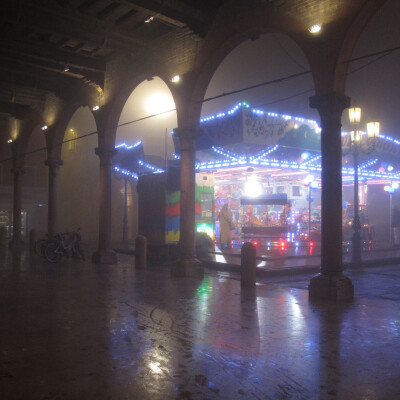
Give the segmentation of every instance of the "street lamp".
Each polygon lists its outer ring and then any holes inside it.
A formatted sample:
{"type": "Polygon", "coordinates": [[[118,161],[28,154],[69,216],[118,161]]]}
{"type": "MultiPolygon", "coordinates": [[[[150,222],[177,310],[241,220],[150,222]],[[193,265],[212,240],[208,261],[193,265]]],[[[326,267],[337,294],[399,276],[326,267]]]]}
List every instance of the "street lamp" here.
{"type": "Polygon", "coordinates": [[[384,191],[388,192],[389,194],[389,218],[390,238],[390,244],[392,244],[393,240],[392,234],[393,230],[392,223],[392,196],[395,190],[397,190],[399,187],[399,183],[397,182],[392,182],[391,186],[387,185],[384,187],[384,191]]]}
{"type": "MultiPolygon", "coordinates": [[[[367,124],[367,134],[357,129],[349,133],[350,139],[348,148],[343,151],[344,155],[350,152],[353,154],[354,162],[354,205],[353,232],[352,245],[353,249],[352,254],[352,265],[361,265],[361,237],[360,233],[361,227],[359,214],[358,181],[358,158],[360,153],[370,154],[375,148],[379,134],[379,122],[371,122],[367,124]]],[[[349,119],[351,124],[357,128],[361,120],[361,108],[351,108],[349,111],[349,119]]]]}
{"type": "Polygon", "coordinates": [[[312,196],[312,189],[314,188],[318,188],[318,182],[316,181],[315,180],[314,176],[310,174],[309,176],[308,174],[304,181],[306,185],[307,185],[309,189],[308,194],[308,204],[309,208],[308,219],[308,240],[310,243],[311,237],[310,239],[311,227],[311,202],[313,201],[312,196]]]}

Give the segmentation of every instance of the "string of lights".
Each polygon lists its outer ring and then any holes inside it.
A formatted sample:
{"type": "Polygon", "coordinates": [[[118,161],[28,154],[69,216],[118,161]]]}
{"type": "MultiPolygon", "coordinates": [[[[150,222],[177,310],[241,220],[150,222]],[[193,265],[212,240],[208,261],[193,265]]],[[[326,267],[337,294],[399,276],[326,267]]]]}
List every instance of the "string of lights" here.
{"type": "MultiPolygon", "coordinates": [[[[264,82],[234,91],[220,94],[220,95],[204,99],[199,102],[204,103],[219,98],[225,97],[233,94],[242,92],[259,87],[297,78],[299,76],[311,73],[311,71],[310,70],[290,75],[274,80],[264,82]]],[[[358,71],[379,60],[383,57],[400,49],[400,45],[396,47],[369,54],[359,57],[344,61],[344,63],[349,63],[382,54],[382,57],[377,58],[353,71],[347,73],[348,75],[358,71]]],[[[114,128],[117,128],[139,122],[175,111],[176,111],[176,108],[150,115],[123,123],[119,124],[114,128]]],[[[314,89],[308,89],[308,90],[271,102],[258,105],[258,107],[269,105],[288,100],[295,97],[314,91],[314,89]]],[[[61,146],[64,144],[74,140],[79,140],[92,135],[99,134],[98,130],[88,133],[77,137],[73,139],[64,140],[56,145],[61,146]]],[[[18,154],[17,157],[23,157],[27,155],[42,151],[47,150],[47,147],[42,147],[37,149],[18,154]]],[[[0,160],[1,163],[10,161],[14,158],[12,157],[6,159],[0,160]]]]}

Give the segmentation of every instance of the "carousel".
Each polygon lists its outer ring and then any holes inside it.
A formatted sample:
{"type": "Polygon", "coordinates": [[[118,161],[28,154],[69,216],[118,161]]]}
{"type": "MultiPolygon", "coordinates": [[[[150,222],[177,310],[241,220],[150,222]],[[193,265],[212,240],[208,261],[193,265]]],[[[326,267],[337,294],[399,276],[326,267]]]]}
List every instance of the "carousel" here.
{"type": "MultiPolygon", "coordinates": [[[[233,234],[234,241],[239,245],[247,240],[258,240],[272,243],[284,242],[290,244],[319,242],[321,219],[321,165],[320,142],[321,129],[315,121],[254,109],[242,101],[229,111],[201,119],[200,124],[202,134],[198,137],[196,145],[196,223],[198,232],[204,232],[217,241],[219,237],[218,215],[225,203],[231,211],[235,227],[233,234]]],[[[123,167],[122,163],[115,166],[115,173],[122,172],[138,180],[141,188],[139,192],[139,215],[150,214],[142,220],[148,224],[152,217],[152,202],[159,204],[161,195],[163,213],[156,241],[166,243],[177,242],[179,238],[179,164],[180,155],[179,141],[173,136],[175,147],[174,160],[170,161],[167,170],[146,164],[143,160],[135,159],[136,166],[123,167]],[[154,191],[155,179],[159,190],[154,191]]],[[[381,134],[372,153],[360,155],[358,162],[359,193],[363,238],[367,240],[374,240],[374,227],[371,223],[368,191],[376,185],[385,197],[388,191],[397,188],[400,181],[400,141],[381,134]]],[[[346,154],[349,135],[342,133],[343,155],[342,173],[343,181],[343,236],[346,241],[351,234],[352,220],[354,215],[353,184],[355,171],[351,154],[346,154]]],[[[143,224],[138,229],[145,233],[146,229],[143,224]]]]}

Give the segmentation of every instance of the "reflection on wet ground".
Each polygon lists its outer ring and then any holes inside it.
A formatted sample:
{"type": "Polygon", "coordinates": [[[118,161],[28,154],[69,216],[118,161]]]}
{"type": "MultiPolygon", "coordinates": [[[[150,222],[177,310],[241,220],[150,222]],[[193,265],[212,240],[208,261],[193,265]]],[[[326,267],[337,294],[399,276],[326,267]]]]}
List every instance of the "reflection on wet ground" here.
{"type": "MultiPolygon", "coordinates": [[[[258,238],[250,241],[256,246],[257,262],[257,266],[260,270],[269,271],[278,271],[284,269],[289,269],[303,267],[310,267],[314,272],[317,271],[321,261],[321,250],[318,242],[312,242],[308,244],[305,242],[270,242],[258,238]]],[[[372,244],[362,246],[362,260],[366,263],[385,262],[390,259],[400,263],[400,247],[391,247],[384,243],[376,242],[372,244]]],[[[241,246],[244,242],[236,240],[230,248],[221,248],[216,244],[214,251],[209,253],[209,260],[214,262],[236,266],[240,265],[241,246]]],[[[343,249],[343,261],[345,265],[351,263],[352,251],[351,246],[344,244],[343,249]]]]}
{"type": "Polygon", "coordinates": [[[150,268],[146,271],[135,271],[132,257],[120,255],[119,265],[97,266],[90,263],[67,261],[57,264],[48,264],[26,253],[14,256],[3,252],[0,256],[0,394],[2,399],[309,399],[394,399],[400,397],[400,370],[398,360],[400,349],[400,273],[395,266],[375,268],[351,273],[357,295],[352,303],[310,303],[307,290],[308,276],[288,277],[260,282],[255,289],[242,289],[234,274],[208,271],[203,280],[180,278],[170,279],[168,267],[150,268]]]}

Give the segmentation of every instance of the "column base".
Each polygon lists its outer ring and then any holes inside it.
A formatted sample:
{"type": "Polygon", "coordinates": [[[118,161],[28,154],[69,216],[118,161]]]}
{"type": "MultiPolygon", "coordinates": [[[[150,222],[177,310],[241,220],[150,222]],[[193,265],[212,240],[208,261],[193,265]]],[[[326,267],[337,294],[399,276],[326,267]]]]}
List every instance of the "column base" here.
{"type": "Polygon", "coordinates": [[[187,277],[203,279],[204,277],[204,269],[203,265],[200,261],[195,258],[191,259],[180,259],[176,261],[172,264],[171,271],[171,277],[187,277]]]}
{"type": "Polygon", "coordinates": [[[337,300],[352,300],[354,297],[354,287],[351,280],[347,277],[343,275],[336,275],[332,276],[319,274],[311,278],[309,286],[309,298],[314,300],[314,299],[337,300]]]}
{"type": "Polygon", "coordinates": [[[106,249],[108,250],[98,250],[92,254],[92,263],[99,264],[116,264],[117,262],[117,255],[115,251],[111,249],[106,249]]]}

